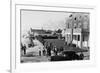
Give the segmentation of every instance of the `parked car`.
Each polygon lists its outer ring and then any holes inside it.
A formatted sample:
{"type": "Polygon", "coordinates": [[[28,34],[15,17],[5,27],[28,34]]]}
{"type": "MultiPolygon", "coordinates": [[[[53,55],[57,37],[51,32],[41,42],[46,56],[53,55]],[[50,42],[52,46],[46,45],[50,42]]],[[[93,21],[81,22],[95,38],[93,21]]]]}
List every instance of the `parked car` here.
{"type": "Polygon", "coordinates": [[[74,44],[70,43],[70,44],[67,45],[71,47],[76,47],[76,44],[74,44]]]}
{"type": "Polygon", "coordinates": [[[50,62],[51,61],[61,61],[74,60],[80,60],[80,56],[77,54],[75,53],[77,52],[71,51],[64,51],[63,50],[62,55],[58,56],[51,56],[50,62]]]}

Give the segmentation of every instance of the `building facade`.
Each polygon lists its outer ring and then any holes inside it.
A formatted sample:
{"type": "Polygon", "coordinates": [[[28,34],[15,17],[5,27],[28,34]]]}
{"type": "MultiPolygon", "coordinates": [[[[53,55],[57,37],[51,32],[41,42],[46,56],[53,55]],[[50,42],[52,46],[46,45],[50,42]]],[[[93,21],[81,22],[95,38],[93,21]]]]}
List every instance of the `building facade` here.
{"type": "Polygon", "coordinates": [[[88,15],[84,14],[86,15],[82,14],[77,14],[79,13],[76,14],[74,13],[70,15],[67,21],[66,25],[66,29],[64,29],[64,34],[63,34],[65,38],[65,40],[67,43],[68,44],[72,43],[76,45],[77,47],[82,48],[88,48],[89,46],[89,20],[88,16],[90,15],[86,14],[88,15]]]}

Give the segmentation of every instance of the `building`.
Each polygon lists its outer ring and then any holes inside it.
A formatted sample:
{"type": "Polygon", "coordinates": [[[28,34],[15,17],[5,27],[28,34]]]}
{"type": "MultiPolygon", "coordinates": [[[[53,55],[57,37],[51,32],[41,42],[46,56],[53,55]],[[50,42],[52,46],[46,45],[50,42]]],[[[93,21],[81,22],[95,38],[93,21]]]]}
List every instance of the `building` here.
{"type": "Polygon", "coordinates": [[[89,47],[89,14],[84,14],[74,13],[70,15],[66,23],[66,29],[64,29],[63,34],[65,38],[65,40],[67,43],[67,44],[71,43],[76,44],[77,47],[81,48],[85,48],[89,47]]]}
{"type": "Polygon", "coordinates": [[[30,31],[32,35],[33,34],[35,36],[46,34],[46,31],[42,29],[32,29],[32,27],[30,31]]]}
{"type": "Polygon", "coordinates": [[[29,35],[30,33],[30,36],[34,37],[39,36],[39,35],[43,37],[48,36],[46,37],[51,36],[53,36],[52,31],[50,30],[36,29],[32,29],[31,27],[30,31],[29,35]]]}

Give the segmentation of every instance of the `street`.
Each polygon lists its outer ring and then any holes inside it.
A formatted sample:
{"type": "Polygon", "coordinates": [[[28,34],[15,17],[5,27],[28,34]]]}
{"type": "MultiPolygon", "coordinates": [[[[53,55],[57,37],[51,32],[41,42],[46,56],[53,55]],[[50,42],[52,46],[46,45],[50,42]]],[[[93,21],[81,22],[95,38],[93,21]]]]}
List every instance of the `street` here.
{"type": "Polygon", "coordinates": [[[25,62],[23,63],[34,62],[48,62],[50,58],[51,57],[41,56],[36,56],[34,57],[21,57],[21,61],[22,63],[25,62]]]}

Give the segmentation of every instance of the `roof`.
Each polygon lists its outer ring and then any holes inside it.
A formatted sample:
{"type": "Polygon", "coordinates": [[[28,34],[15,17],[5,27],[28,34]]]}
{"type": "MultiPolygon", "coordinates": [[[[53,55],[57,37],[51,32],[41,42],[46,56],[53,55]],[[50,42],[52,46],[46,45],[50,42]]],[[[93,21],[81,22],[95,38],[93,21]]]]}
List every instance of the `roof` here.
{"type": "Polygon", "coordinates": [[[35,32],[39,34],[45,34],[47,32],[45,30],[41,29],[31,29],[31,32],[35,32]]]}

